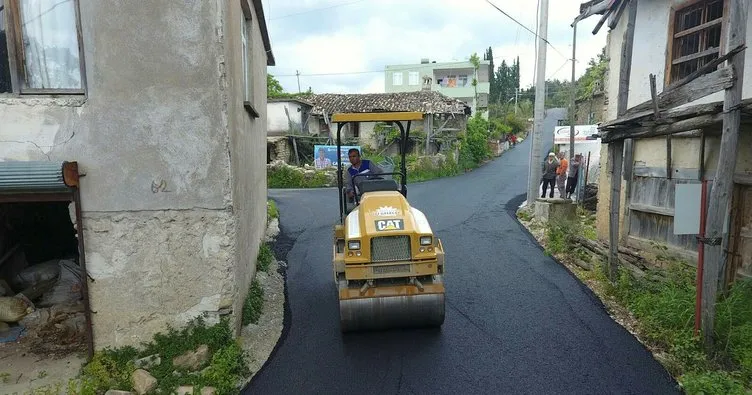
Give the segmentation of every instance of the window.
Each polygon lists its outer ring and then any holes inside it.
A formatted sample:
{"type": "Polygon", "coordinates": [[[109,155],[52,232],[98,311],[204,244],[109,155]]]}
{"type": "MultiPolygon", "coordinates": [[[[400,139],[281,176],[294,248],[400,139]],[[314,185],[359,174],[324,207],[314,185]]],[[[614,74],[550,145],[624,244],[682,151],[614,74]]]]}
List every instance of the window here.
{"type": "Polygon", "coordinates": [[[243,85],[242,88],[242,96],[243,104],[247,112],[254,118],[258,118],[259,114],[253,105],[253,95],[252,66],[252,43],[249,39],[249,33],[252,26],[252,15],[246,0],[241,0],[242,9],[243,11],[240,16],[241,44],[241,57],[243,85]]]}
{"type": "Polygon", "coordinates": [[[467,86],[468,82],[468,76],[466,75],[460,75],[459,78],[458,85],[456,86],[460,87],[464,87],[467,86]]]}
{"type": "Polygon", "coordinates": [[[409,85],[419,85],[420,81],[420,77],[419,72],[409,72],[409,85]]]}
{"type": "Polygon", "coordinates": [[[669,56],[667,60],[666,83],[669,84],[686,77],[708,63],[719,57],[722,40],[725,15],[725,0],[701,0],[685,4],[682,8],[672,9],[670,23],[669,56]]]}
{"type": "Polygon", "coordinates": [[[394,72],[393,75],[393,85],[397,86],[402,85],[403,77],[403,73],[401,72],[394,72]]]}
{"type": "Polygon", "coordinates": [[[77,0],[0,0],[0,78],[0,92],[29,93],[82,94],[85,90],[85,83],[79,21],[79,10],[77,0]]]}
{"type": "Polygon", "coordinates": [[[455,75],[451,75],[446,78],[446,87],[456,87],[457,85],[457,78],[455,75]]]}

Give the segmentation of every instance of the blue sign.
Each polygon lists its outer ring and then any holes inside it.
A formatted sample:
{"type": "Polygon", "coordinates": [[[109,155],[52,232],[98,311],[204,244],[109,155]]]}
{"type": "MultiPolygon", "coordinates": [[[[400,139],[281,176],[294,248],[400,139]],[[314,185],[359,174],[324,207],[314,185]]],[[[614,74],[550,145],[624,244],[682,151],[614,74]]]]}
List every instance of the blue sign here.
{"type": "Polygon", "coordinates": [[[350,164],[348,156],[348,150],[353,148],[358,149],[358,151],[362,153],[360,146],[341,146],[339,158],[337,154],[337,145],[314,145],[314,167],[317,169],[324,169],[328,167],[337,167],[340,160],[344,169],[347,168],[350,164]]]}

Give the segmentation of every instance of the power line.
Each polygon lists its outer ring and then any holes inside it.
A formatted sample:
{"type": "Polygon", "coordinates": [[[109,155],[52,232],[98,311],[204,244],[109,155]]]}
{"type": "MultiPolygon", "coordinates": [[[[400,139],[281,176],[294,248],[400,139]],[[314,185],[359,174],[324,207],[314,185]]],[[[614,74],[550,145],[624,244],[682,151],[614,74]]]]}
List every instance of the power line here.
{"type": "Polygon", "coordinates": [[[500,12],[525,29],[531,33],[535,36],[542,39],[545,42],[555,51],[561,56],[566,58],[566,56],[564,55],[557,49],[545,38],[541,37],[537,34],[508,14],[500,8],[498,7],[494,4],[489,1],[491,0],[486,0],[489,4],[495,8],[500,12]]]}
{"type": "Polygon", "coordinates": [[[276,20],[294,16],[330,9],[354,4],[366,1],[367,0],[358,0],[353,2],[337,4],[326,7],[318,8],[300,12],[296,13],[288,14],[273,18],[268,19],[271,20],[276,20]]]}

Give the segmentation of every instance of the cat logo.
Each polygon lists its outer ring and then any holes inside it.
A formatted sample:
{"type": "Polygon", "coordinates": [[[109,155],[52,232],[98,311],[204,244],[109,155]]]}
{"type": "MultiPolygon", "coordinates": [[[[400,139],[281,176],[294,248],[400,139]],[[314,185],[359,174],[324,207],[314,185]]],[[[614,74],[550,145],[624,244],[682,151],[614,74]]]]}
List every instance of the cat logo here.
{"type": "Polygon", "coordinates": [[[375,221],[375,226],[378,231],[382,231],[403,230],[404,228],[404,221],[401,219],[392,219],[388,220],[379,220],[375,221]]]}

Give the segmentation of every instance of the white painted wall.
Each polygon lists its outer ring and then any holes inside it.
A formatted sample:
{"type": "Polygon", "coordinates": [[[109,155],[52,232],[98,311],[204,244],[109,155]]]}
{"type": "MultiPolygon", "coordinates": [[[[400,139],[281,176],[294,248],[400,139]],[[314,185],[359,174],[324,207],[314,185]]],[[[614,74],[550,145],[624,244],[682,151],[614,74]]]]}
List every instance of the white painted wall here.
{"type": "Polygon", "coordinates": [[[278,102],[269,102],[267,105],[267,131],[269,135],[278,135],[285,134],[289,131],[290,127],[287,114],[289,114],[290,120],[301,126],[304,120],[302,117],[303,111],[303,105],[294,101],[280,101],[278,102]]]}
{"type": "MultiPolygon", "coordinates": [[[[674,4],[679,4],[686,0],[639,0],[638,5],[632,59],[628,108],[651,99],[649,79],[651,73],[656,75],[657,88],[658,94],[664,90],[665,70],[669,32],[670,7],[674,4]]],[[[611,44],[607,51],[611,61],[608,86],[609,97],[608,114],[608,119],[615,119],[617,106],[621,49],[624,32],[628,18],[625,11],[616,29],[609,34],[611,44]]],[[[745,55],[745,78],[743,82],[743,99],[752,97],[752,71],[752,51],[746,50],[745,55]]],[[[723,92],[719,92],[687,105],[723,101],[723,92]]],[[[747,28],[747,44],[752,43],[752,28],[747,28]]],[[[752,8],[752,1],[746,1],[748,8],[752,8]]],[[[726,49],[722,48],[721,53],[725,53],[726,49]]]]}

